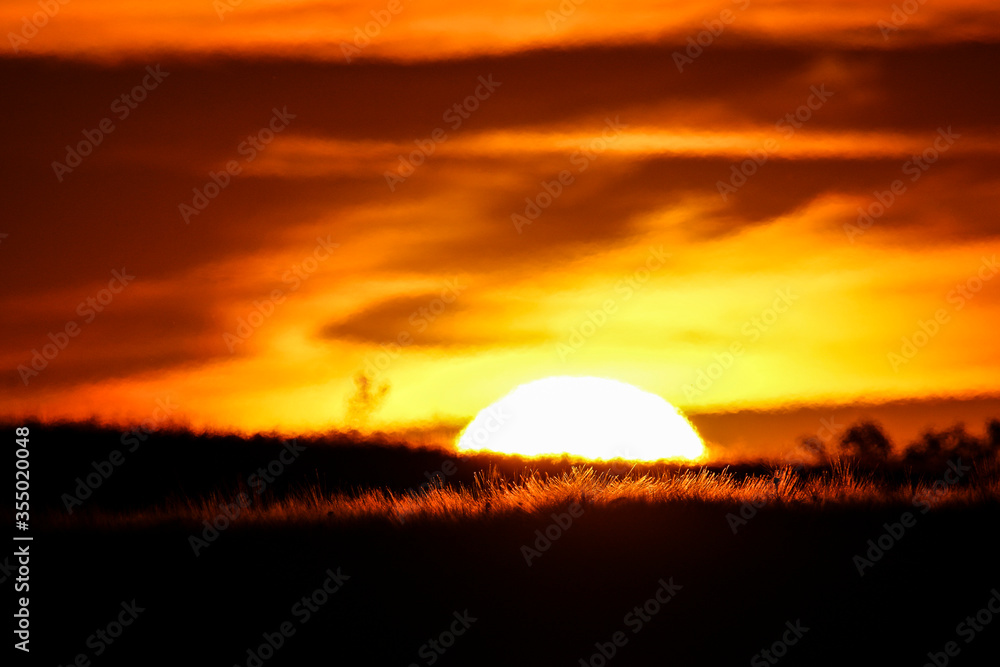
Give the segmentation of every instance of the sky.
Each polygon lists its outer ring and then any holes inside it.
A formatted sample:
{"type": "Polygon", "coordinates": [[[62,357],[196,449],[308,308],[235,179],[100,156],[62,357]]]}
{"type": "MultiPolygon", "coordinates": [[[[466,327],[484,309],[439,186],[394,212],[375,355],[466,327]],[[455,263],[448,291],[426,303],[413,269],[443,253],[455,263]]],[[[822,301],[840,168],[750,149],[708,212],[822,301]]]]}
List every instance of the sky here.
{"type": "MultiPolygon", "coordinates": [[[[0,233],[0,408],[4,415],[138,422],[165,419],[200,427],[246,430],[346,428],[398,431],[455,427],[519,384],[551,375],[597,375],[635,383],[695,416],[803,413],[881,405],[913,428],[997,414],[1000,306],[1000,133],[1000,9],[992,2],[680,2],[532,1],[475,5],[435,2],[53,2],[0,5],[0,84],[5,92],[0,233]]],[[[773,441],[769,425],[749,417],[740,441],[773,441]]]]}

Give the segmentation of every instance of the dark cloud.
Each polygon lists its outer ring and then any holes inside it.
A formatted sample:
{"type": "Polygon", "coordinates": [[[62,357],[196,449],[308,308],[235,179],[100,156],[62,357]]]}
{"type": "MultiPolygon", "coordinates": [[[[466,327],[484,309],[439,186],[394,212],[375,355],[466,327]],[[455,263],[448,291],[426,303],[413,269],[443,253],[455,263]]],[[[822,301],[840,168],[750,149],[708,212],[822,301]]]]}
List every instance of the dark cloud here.
{"type": "MultiPolygon", "coordinates": [[[[1000,234],[996,147],[975,145],[976,137],[995,137],[1000,77],[1000,44],[971,44],[883,50],[772,46],[736,39],[710,48],[682,75],[671,61],[675,45],[575,48],[412,64],[369,62],[346,64],[277,59],[181,58],[103,65],[48,59],[0,57],[0,86],[11,93],[5,111],[5,159],[0,165],[5,205],[0,262],[4,309],[23,314],[0,337],[6,359],[22,359],[73,316],[75,306],[115,268],[127,267],[148,284],[174,285],[170,298],[125,296],[52,363],[43,380],[51,386],[121,377],[229,357],[220,336],[234,325],[217,314],[264,293],[265,276],[247,275],[224,285],[219,272],[264,254],[307,254],[317,233],[329,234],[355,257],[369,257],[371,271],[449,278],[454,272],[503,277],[558,271],[562,265],[633,243],[644,216],[704,198],[715,206],[683,229],[693,244],[773,221],[830,194],[867,198],[899,177],[905,156],[862,158],[849,149],[821,158],[777,154],[724,203],[715,186],[741,158],[690,151],[672,156],[607,151],[580,172],[568,151],[535,151],[529,141],[482,154],[463,151],[461,142],[494,131],[516,143],[521,132],[568,132],[597,137],[606,118],[682,133],[768,129],[804,102],[812,85],[827,84],[836,95],[813,115],[803,133],[905,134],[932,139],[938,127],[952,126],[970,142],[941,160],[888,211],[870,237],[899,244],[994,239],[1000,234]],[[274,107],[294,114],[287,136],[331,142],[314,155],[282,154],[287,169],[253,171],[277,155],[276,143],[186,225],[177,209],[237,152],[246,136],[267,125],[274,107]],[[143,80],[146,66],[159,64],[169,75],[60,183],[51,164],[112,113],[111,102],[143,80]],[[435,128],[446,128],[450,140],[392,193],[382,175],[395,162],[396,146],[427,138],[435,128]],[[511,219],[565,168],[575,173],[571,184],[519,235],[511,219]],[[458,129],[451,129],[441,114],[471,94],[486,74],[502,84],[458,129]]],[[[410,331],[417,345],[512,343],[547,339],[532,327],[476,335],[437,325],[420,332],[420,314],[439,294],[428,292],[376,301],[347,316],[320,315],[313,329],[324,339],[382,344],[410,331]]],[[[459,299],[441,318],[464,318],[473,306],[459,299]]],[[[17,390],[18,375],[8,369],[3,386],[17,390]]]]}
{"type": "Polygon", "coordinates": [[[412,344],[431,344],[438,340],[443,327],[430,327],[435,320],[462,307],[454,301],[446,305],[438,293],[425,293],[418,295],[397,297],[379,302],[322,327],[318,335],[325,339],[344,339],[372,343],[388,343],[396,341],[400,335],[406,335],[412,344]]]}

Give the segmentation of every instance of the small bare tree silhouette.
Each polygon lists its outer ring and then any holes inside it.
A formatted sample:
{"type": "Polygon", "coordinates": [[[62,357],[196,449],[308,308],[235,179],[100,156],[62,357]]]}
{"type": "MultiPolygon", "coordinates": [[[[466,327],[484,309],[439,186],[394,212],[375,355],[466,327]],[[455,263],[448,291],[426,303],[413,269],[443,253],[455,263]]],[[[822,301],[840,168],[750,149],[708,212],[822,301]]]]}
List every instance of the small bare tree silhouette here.
{"type": "Polygon", "coordinates": [[[375,378],[363,371],[359,371],[354,377],[355,391],[348,399],[348,411],[347,418],[349,423],[355,427],[365,426],[370,418],[383,404],[390,388],[389,384],[385,382],[377,384],[375,378]]]}

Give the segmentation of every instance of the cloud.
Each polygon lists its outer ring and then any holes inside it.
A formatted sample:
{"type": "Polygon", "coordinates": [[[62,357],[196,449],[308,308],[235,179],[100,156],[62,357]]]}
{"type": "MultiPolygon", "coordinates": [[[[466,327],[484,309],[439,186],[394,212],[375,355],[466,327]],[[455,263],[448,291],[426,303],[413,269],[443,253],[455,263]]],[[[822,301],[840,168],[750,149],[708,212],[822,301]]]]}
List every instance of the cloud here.
{"type": "Polygon", "coordinates": [[[407,62],[461,58],[476,54],[511,54],[531,49],[633,43],[669,43],[683,49],[703,31],[710,47],[716,42],[774,43],[879,48],[901,48],[969,41],[997,41],[997,9],[986,0],[961,0],[921,5],[912,13],[859,0],[839,3],[836,13],[818,1],[789,4],[780,0],[734,0],[730,3],[680,1],[632,3],[628,9],[596,3],[566,5],[548,0],[537,0],[473,10],[440,0],[411,6],[409,0],[378,5],[335,4],[307,1],[276,5],[247,1],[236,5],[188,0],[165,7],[102,0],[80,7],[62,8],[39,28],[25,24],[36,6],[22,3],[4,5],[0,18],[17,33],[10,46],[19,54],[52,55],[110,61],[152,52],[203,56],[218,53],[301,55],[333,61],[384,58],[407,62]]]}
{"type": "Polygon", "coordinates": [[[440,325],[431,327],[434,321],[445,314],[445,310],[454,311],[462,307],[459,303],[445,304],[434,308],[435,313],[430,309],[441,299],[435,292],[416,295],[396,297],[370,305],[363,310],[349,315],[322,327],[319,334],[322,338],[345,339],[367,343],[382,344],[393,343],[403,336],[407,337],[407,345],[426,345],[440,343],[448,340],[448,335],[440,325]]]}
{"type": "MultiPolygon", "coordinates": [[[[783,7],[769,2],[729,40],[714,44],[683,74],[675,69],[671,41],[613,44],[584,4],[558,50],[527,49],[534,27],[505,42],[442,60],[464,37],[423,55],[352,63],[269,57],[252,34],[262,8],[246,3],[224,20],[216,46],[230,40],[242,48],[204,58],[179,36],[160,64],[171,74],[59,183],[51,166],[111,114],[111,103],[142,80],[148,62],[137,56],[118,62],[65,59],[87,43],[52,44],[73,21],[68,5],[36,39],[60,58],[0,57],[0,84],[24,92],[8,110],[9,134],[0,175],[10,188],[0,252],[4,312],[18,313],[17,325],[0,332],[0,357],[5,365],[0,397],[18,410],[104,411],[97,399],[138,411],[165,389],[180,392],[191,418],[261,425],[270,419],[306,424],[334,422],[354,389],[349,378],[380,345],[409,331],[414,342],[386,372],[394,388],[376,417],[394,425],[434,417],[457,419],[521,380],[563,372],[621,374],[679,401],[682,386],[734,340],[743,340],[742,325],[766,307],[778,287],[792,285],[809,296],[694,407],[776,403],[794,396],[840,401],[874,393],[885,398],[978,390],[995,382],[997,362],[984,334],[997,319],[998,298],[990,283],[905,371],[894,373],[885,356],[941,305],[1000,236],[995,108],[1000,94],[982,63],[997,61],[997,43],[947,43],[969,25],[951,22],[934,47],[914,39],[932,8],[884,49],[855,34],[873,14],[859,3],[843,13],[825,41],[804,43],[817,29],[808,21],[796,27],[783,7]],[[138,278],[27,388],[15,370],[123,265],[138,278]],[[844,230],[896,179],[910,178],[903,168],[948,126],[962,137],[853,240],[844,230]],[[233,353],[223,339],[276,289],[286,297],[233,353]],[[610,299],[617,313],[565,361],[555,349],[610,299]],[[235,159],[242,169],[187,223],[179,210],[235,159]],[[277,107],[296,117],[250,160],[239,146],[266,126],[277,107]],[[445,117],[490,74],[502,84],[456,125],[445,117]],[[652,247],[663,247],[672,260],[639,288],[625,289],[652,247]],[[420,314],[456,275],[469,286],[432,321],[420,314]],[[770,140],[777,146],[732,193],[718,187],[770,140]],[[790,133],[778,122],[798,112],[824,84],[833,93],[790,133]],[[435,148],[391,190],[385,176],[431,141],[435,148]],[[331,257],[306,270],[319,237],[340,244],[331,257]],[[786,20],[767,30],[758,23],[769,15],[786,20]],[[628,127],[608,135],[609,118],[628,127]]],[[[653,29],[680,36],[703,20],[696,6],[676,22],[653,29]]],[[[314,6],[301,3],[281,18],[290,25],[313,16],[314,6]]],[[[184,6],[182,20],[215,19],[208,5],[184,6]]],[[[107,56],[130,46],[126,35],[114,32],[107,56]]],[[[377,55],[406,48],[387,32],[377,55]]],[[[133,27],[152,19],[136,9],[133,27]]],[[[419,28],[408,18],[399,35],[419,28]]],[[[343,18],[329,9],[322,21],[343,18]]]]}

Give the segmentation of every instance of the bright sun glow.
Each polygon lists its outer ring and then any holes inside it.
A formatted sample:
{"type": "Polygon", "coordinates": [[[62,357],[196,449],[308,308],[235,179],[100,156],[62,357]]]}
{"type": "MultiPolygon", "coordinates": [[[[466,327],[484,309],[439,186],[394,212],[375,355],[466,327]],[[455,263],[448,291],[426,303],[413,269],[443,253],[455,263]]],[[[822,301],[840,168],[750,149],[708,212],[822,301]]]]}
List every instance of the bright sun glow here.
{"type": "Polygon", "coordinates": [[[640,461],[652,461],[664,459],[696,459],[704,454],[704,443],[690,422],[673,406],[661,397],[625,383],[605,378],[556,376],[521,385],[479,413],[459,435],[457,445],[460,451],[486,451],[531,456],[567,454],[597,460],[622,459],[640,461]]]}

